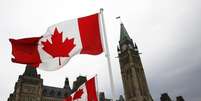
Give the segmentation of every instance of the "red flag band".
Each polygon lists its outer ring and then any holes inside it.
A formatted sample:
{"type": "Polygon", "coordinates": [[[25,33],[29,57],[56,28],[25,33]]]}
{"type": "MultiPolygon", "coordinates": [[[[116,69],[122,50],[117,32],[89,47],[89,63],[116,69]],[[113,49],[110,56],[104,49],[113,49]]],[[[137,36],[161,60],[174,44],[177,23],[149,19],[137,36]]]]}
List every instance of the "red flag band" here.
{"type": "Polygon", "coordinates": [[[77,54],[86,54],[97,55],[103,52],[103,46],[101,40],[101,36],[99,22],[99,13],[92,15],[62,22],[54,25],[50,26],[45,34],[41,37],[37,37],[21,39],[10,39],[10,41],[12,45],[12,53],[14,57],[12,60],[14,62],[24,64],[29,64],[35,67],[38,67],[45,70],[56,70],[60,68],[66,64],[70,59],[73,56],[77,54]]]}
{"type": "Polygon", "coordinates": [[[96,92],[95,77],[93,77],[93,78],[89,80],[78,88],[73,94],[70,94],[72,95],[68,97],[63,101],[98,101],[97,95],[96,92]]]}

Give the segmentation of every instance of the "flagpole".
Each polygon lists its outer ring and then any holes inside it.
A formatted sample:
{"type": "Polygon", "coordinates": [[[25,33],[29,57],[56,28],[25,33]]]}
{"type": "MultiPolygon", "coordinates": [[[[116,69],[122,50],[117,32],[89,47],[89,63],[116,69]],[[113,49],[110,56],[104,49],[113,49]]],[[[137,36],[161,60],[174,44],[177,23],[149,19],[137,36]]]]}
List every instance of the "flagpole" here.
{"type": "MultiPolygon", "coordinates": [[[[104,21],[103,12],[103,8],[101,8],[100,11],[101,27],[101,28],[104,38],[104,44],[105,48],[104,52],[105,50],[105,55],[107,59],[108,64],[108,68],[110,81],[111,88],[112,94],[112,100],[115,101],[115,88],[114,90],[115,86],[114,88],[114,82],[113,78],[111,65],[110,56],[108,45],[106,31],[104,21]]],[[[102,40],[103,42],[103,39],[102,40]]]]}
{"type": "Polygon", "coordinates": [[[96,92],[98,95],[97,94],[98,101],[99,101],[99,93],[98,80],[98,75],[96,73],[95,78],[96,89],[97,87],[96,92]]]}

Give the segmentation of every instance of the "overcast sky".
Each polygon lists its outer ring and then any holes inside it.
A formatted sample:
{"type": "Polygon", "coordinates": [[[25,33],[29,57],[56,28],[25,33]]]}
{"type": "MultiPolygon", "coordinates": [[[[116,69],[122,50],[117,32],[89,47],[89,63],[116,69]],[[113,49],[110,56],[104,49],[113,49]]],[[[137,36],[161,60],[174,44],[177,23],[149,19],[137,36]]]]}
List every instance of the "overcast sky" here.
{"type": "MultiPolygon", "coordinates": [[[[115,88],[117,97],[121,94],[123,94],[123,90],[118,59],[117,56],[116,46],[118,45],[120,27],[119,22],[114,18],[117,16],[121,16],[125,26],[131,37],[137,44],[141,53],[141,57],[150,91],[155,101],[159,101],[160,94],[167,91],[174,101],[176,96],[182,95],[186,101],[201,101],[201,18],[201,0],[0,0],[0,63],[1,67],[0,76],[1,81],[0,84],[0,101],[6,101],[10,93],[14,92],[14,87],[19,75],[23,73],[25,65],[16,64],[11,62],[11,45],[8,40],[10,38],[19,38],[39,36],[43,35],[49,26],[65,20],[71,19],[99,12],[99,8],[104,8],[105,21],[109,44],[111,56],[113,74],[115,81],[115,88]]],[[[77,76],[82,75],[86,76],[90,78],[96,74],[98,74],[98,87],[99,91],[105,91],[107,97],[111,97],[108,74],[107,63],[106,59],[103,54],[97,56],[83,55],[78,55],[72,58],[65,67],[57,71],[49,72],[38,70],[38,71],[43,79],[43,83],[50,86],[63,87],[64,83],[65,77],[69,77],[71,83],[75,80],[77,76]]]]}

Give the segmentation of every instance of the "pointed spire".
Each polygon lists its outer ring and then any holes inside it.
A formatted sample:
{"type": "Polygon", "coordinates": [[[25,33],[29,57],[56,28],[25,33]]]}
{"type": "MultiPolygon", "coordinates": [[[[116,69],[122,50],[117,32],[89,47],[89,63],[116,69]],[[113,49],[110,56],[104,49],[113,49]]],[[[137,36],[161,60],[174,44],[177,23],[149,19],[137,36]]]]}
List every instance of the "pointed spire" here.
{"type": "Polygon", "coordinates": [[[65,80],[64,88],[70,88],[69,81],[69,79],[67,77],[65,80]]]}
{"type": "Polygon", "coordinates": [[[119,24],[121,25],[120,32],[120,41],[123,40],[127,40],[125,39],[130,40],[131,40],[130,36],[129,36],[127,31],[123,24],[124,23],[119,24]]]}
{"type": "Polygon", "coordinates": [[[125,28],[120,16],[117,16],[116,19],[118,19],[120,23],[121,28],[120,29],[120,41],[123,40],[131,40],[130,36],[129,36],[127,31],[126,28],[125,28]]]}
{"type": "Polygon", "coordinates": [[[27,65],[24,73],[23,72],[23,76],[37,77],[38,76],[36,68],[32,67],[31,65],[27,65]]]}
{"type": "Polygon", "coordinates": [[[138,48],[138,47],[136,43],[135,42],[134,46],[137,50],[138,48]]]}

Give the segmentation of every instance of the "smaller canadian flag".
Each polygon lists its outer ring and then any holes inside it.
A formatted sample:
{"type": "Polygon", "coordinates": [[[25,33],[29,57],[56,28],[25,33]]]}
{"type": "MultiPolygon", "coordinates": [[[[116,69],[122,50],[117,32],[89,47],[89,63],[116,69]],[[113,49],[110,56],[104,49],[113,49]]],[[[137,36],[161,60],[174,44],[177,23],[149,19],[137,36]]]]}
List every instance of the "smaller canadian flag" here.
{"type": "Polygon", "coordinates": [[[96,93],[95,78],[94,76],[93,78],[92,78],[83,84],[72,94],[63,100],[66,101],[98,101],[97,95],[96,93]]]}

